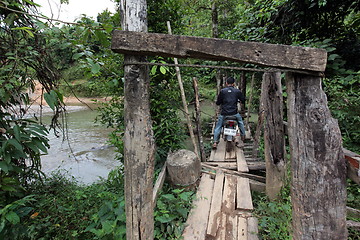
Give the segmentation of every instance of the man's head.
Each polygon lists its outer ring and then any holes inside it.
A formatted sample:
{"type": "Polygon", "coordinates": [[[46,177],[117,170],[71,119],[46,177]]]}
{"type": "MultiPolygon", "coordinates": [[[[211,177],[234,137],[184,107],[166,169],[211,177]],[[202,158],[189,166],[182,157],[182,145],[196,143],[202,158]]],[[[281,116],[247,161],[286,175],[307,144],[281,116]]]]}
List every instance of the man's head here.
{"type": "Polygon", "coordinates": [[[233,85],[235,83],[235,79],[232,77],[228,77],[226,81],[227,85],[233,85]]]}

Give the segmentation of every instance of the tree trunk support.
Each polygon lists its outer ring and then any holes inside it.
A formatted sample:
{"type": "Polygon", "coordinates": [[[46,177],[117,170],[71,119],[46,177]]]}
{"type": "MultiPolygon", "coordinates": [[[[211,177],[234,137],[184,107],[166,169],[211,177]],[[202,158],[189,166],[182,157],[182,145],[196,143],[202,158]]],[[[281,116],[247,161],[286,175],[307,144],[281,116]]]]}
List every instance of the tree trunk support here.
{"type": "Polygon", "coordinates": [[[281,79],[281,72],[268,72],[263,75],[262,90],[264,97],[264,105],[263,107],[265,112],[264,137],[265,152],[266,172],[266,193],[270,200],[273,200],[277,199],[281,189],[283,187],[286,175],[286,159],[284,131],[283,116],[283,101],[281,79]]]}
{"type": "MultiPolygon", "coordinates": [[[[154,231],[154,226],[153,211],[154,207],[152,198],[153,194],[153,181],[154,169],[155,147],[150,116],[149,89],[148,66],[132,65],[127,65],[125,69],[124,116],[125,123],[124,144],[125,185],[126,233],[127,240],[153,239],[154,231]]],[[[123,29],[131,31],[147,32],[146,8],[147,10],[146,0],[123,0],[120,4],[123,29]]],[[[143,56],[138,56],[124,55],[125,61],[144,61],[147,59],[143,56]]]]}
{"type": "Polygon", "coordinates": [[[327,106],[327,101],[326,96],[321,87],[321,78],[293,73],[288,73],[286,76],[288,97],[287,101],[288,105],[289,140],[290,144],[292,171],[292,196],[293,218],[293,239],[315,239],[319,240],[340,239],[347,239],[346,218],[346,166],[342,149],[342,140],[337,121],[333,119],[327,106]]]}

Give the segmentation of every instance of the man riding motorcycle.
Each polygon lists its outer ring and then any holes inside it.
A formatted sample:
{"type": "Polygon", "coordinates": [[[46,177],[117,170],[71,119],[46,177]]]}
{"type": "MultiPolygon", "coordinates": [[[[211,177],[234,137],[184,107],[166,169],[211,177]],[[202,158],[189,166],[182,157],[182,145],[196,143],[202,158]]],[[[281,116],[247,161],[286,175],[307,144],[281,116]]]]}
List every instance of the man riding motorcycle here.
{"type": "Polygon", "coordinates": [[[224,117],[227,116],[235,116],[237,120],[240,131],[242,142],[245,138],[245,130],[243,121],[241,116],[238,112],[237,102],[241,101],[239,102],[245,103],[245,98],[241,91],[234,87],[235,80],[232,76],[226,79],[226,87],[221,90],[217,98],[216,104],[221,106],[221,111],[218,117],[218,120],[214,130],[213,149],[216,149],[219,141],[221,130],[223,125],[224,117]]]}

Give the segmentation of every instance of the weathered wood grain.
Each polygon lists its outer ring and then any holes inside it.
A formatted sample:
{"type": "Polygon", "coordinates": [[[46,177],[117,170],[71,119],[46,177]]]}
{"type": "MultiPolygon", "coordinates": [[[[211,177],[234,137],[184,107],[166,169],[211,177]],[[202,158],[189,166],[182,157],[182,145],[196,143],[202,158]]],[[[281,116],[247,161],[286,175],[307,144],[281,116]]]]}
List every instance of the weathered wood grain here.
{"type": "Polygon", "coordinates": [[[237,219],[235,216],[235,211],[236,205],[235,207],[236,199],[236,191],[237,179],[235,176],[227,175],[226,173],[225,178],[223,195],[222,206],[222,211],[225,215],[225,220],[223,215],[223,219],[222,226],[225,227],[225,239],[237,239],[237,219]]]}
{"type": "Polygon", "coordinates": [[[360,185],[360,155],[356,153],[350,151],[344,148],[343,149],[347,165],[347,176],[356,183],[360,185]]]}
{"type": "Polygon", "coordinates": [[[246,162],[244,153],[242,149],[238,148],[236,148],[236,154],[237,166],[237,170],[240,172],[249,172],[249,170],[246,162]]]}
{"type": "Polygon", "coordinates": [[[250,217],[247,219],[248,227],[248,240],[258,240],[258,219],[255,217],[250,217]]]}
{"type": "MultiPolygon", "coordinates": [[[[124,122],[125,126],[124,139],[124,152],[125,182],[124,186],[125,198],[126,222],[126,238],[129,240],[148,239],[152,239],[154,235],[154,220],[153,213],[154,209],[153,200],[153,184],[155,153],[155,146],[150,115],[149,90],[149,70],[147,66],[127,65],[124,69],[124,122]]],[[[147,32],[147,7],[146,0],[127,0],[122,3],[120,8],[122,19],[122,28],[128,31],[147,32]]],[[[145,61],[145,56],[124,55],[124,60],[128,62],[145,61]]]]}
{"type": "Polygon", "coordinates": [[[154,185],[153,194],[153,199],[154,207],[156,204],[156,199],[162,187],[165,180],[166,174],[166,162],[165,162],[159,175],[154,185]]]}
{"type": "Polygon", "coordinates": [[[219,170],[229,174],[235,175],[239,176],[244,177],[258,181],[266,183],[264,182],[266,181],[265,177],[256,175],[243,172],[240,172],[227,169],[221,169],[221,168],[209,165],[206,163],[201,163],[201,164],[203,168],[207,168],[213,170],[219,171],[219,170]]]}
{"type": "Polygon", "coordinates": [[[247,240],[248,238],[248,234],[247,219],[243,217],[239,216],[238,217],[238,229],[237,240],[247,240]]]}
{"type": "Polygon", "coordinates": [[[214,151],[214,154],[212,159],[209,159],[210,162],[210,160],[213,161],[225,161],[225,143],[223,139],[220,139],[219,143],[217,147],[217,149],[213,150],[215,149],[211,150],[214,151]]]}
{"type": "Polygon", "coordinates": [[[244,42],[231,40],[197,37],[173,35],[154,33],[144,33],[116,30],[113,32],[111,49],[116,52],[124,54],[141,55],[158,56],[184,58],[194,58],[221,61],[232,61],[244,63],[250,63],[265,66],[289,69],[306,70],[318,72],[325,71],[327,60],[327,54],[325,50],[321,49],[272,44],[253,42],[244,42]]]}
{"type": "Polygon", "coordinates": [[[293,239],[327,239],[346,239],[347,234],[346,225],[346,164],[344,160],[342,145],[342,136],[338,125],[337,120],[333,119],[327,105],[327,98],[321,87],[321,78],[317,77],[292,73],[286,75],[287,90],[288,96],[287,100],[288,106],[289,141],[290,145],[292,169],[292,196],[291,196],[293,211],[293,239]]]}
{"type": "Polygon", "coordinates": [[[185,149],[181,149],[174,152],[169,152],[167,159],[167,169],[170,181],[175,185],[184,186],[194,185],[199,178],[201,173],[201,165],[197,155],[193,152],[185,149]]]}
{"type": "Polygon", "coordinates": [[[238,169],[237,168],[237,163],[235,162],[206,162],[208,165],[215,166],[222,168],[234,170],[238,169]]]}
{"type": "Polygon", "coordinates": [[[214,184],[213,197],[211,203],[208,225],[207,230],[207,235],[214,237],[216,236],[218,229],[220,225],[222,216],[221,209],[223,192],[224,184],[224,178],[225,176],[223,172],[219,171],[217,171],[214,184]]]}
{"type": "Polygon", "coordinates": [[[253,206],[251,194],[250,190],[250,186],[249,179],[240,177],[237,177],[237,189],[236,198],[237,200],[236,209],[251,210],[253,210],[253,206]]]}
{"type": "Polygon", "coordinates": [[[278,198],[285,181],[286,173],[286,161],[285,140],[283,120],[283,97],[281,81],[281,72],[269,72],[263,74],[262,89],[262,94],[264,94],[263,105],[265,119],[264,123],[264,153],[266,165],[266,193],[270,200],[274,200],[278,198]]]}
{"type": "Polygon", "coordinates": [[[187,225],[184,230],[183,234],[184,240],[204,240],[206,235],[206,229],[207,229],[210,206],[212,200],[212,196],[214,184],[214,180],[210,178],[210,174],[204,174],[201,178],[200,184],[196,194],[196,198],[193,204],[194,208],[191,211],[187,220],[186,225],[187,225]]]}
{"type": "Polygon", "coordinates": [[[225,151],[225,161],[230,162],[228,161],[232,162],[230,161],[236,161],[236,150],[237,146],[236,148],[234,141],[232,144],[233,144],[233,147],[231,151],[229,152],[225,151]]]}

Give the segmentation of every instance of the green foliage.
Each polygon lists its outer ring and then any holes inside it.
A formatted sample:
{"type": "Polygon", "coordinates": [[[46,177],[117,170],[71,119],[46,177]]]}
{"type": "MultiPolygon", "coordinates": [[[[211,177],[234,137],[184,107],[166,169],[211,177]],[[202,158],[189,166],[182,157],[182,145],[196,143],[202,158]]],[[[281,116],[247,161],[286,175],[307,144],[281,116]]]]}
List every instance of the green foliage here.
{"type": "Polygon", "coordinates": [[[0,123],[2,128],[3,133],[0,136],[0,144],[1,142],[0,155],[1,160],[0,163],[0,190],[0,206],[3,206],[18,197],[21,197],[23,192],[23,188],[30,180],[41,176],[40,165],[41,167],[40,156],[43,153],[47,153],[47,148],[49,148],[46,128],[30,120],[12,120],[10,114],[0,112],[2,119],[0,123]]]}
{"type": "MultiPolygon", "coordinates": [[[[46,153],[49,146],[46,136],[48,132],[39,122],[25,119],[28,109],[31,104],[27,89],[34,89],[36,77],[44,89],[44,98],[54,113],[53,119],[50,127],[55,128],[57,124],[57,119],[63,111],[62,94],[54,89],[60,76],[52,58],[48,43],[41,31],[40,24],[27,15],[5,10],[1,7],[0,18],[2,25],[0,35],[0,51],[1,55],[0,68],[0,142],[1,146],[0,153],[0,206],[2,207],[12,201],[23,196],[23,190],[27,183],[35,178],[39,178],[42,174],[40,170],[40,155],[46,153]]],[[[30,1],[21,1],[9,0],[6,7],[25,12],[37,5],[30,1]]]]}
{"type": "Polygon", "coordinates": [[[193,191],[186,191],[183,189],[174,189],[172,190],[164,185],[165,192],[160,195],[157,201],[155,212],[155,239],[162,239],[166,240],[175,239],[180,239],[183,230],[185,226],[184,224],[186,221],[189,212],[191,208],[191,204],[195,195],[193,191]]]}
{"type": "Polygon", "coordinates": [[[147,2],[148,10],[147,8],[148,16],[148,22],[149,32],[162,33],[168,33],[167,21],[170,21],[173,34],[180,34],[182,27],[182,19],[185,13],[182,4],[182,0],[148,0],[147,2]]]}
{"type": "MultiPolygon", "coordinates": [[[[357,209],[360,209],[360,190],[359,185],[358,185],[350,180],[349,178],[347,181],[347,194],[348,192],[347,199],[347,206],[357,209]]],[[[360,219],[357,220],[360,221],[360,219]]]]}
{"type": "MultiPolygon", "coordinates": [[[[21,219],[28,215],[33,209],[32,207],[26,206],[35,201],[34,195],[29,195],[25,197],[15,201],[11,203],[0,209],[0,239],[5,239],[11,236],[19,236],[24,231],[24,227],[21,223],[21,219]]],[[[17,237],[13,239],[19,239],[17,237]]]]}
{"type": "Polygon", "coordinates": [[[253,193],[253,201],[255,205],[255,213],[258,218],[259,234],[262,239],[291,239],[291,228],[292,212],[290,194],[289,187],[282,189],[281,196],[278,201],[269,201],[265,194],[253,193]]]}
{"type": "Polygon", "coordinates": [[[336,77],[332,79],[324,79],[324,88],[328,97],[329,107],[333,115],[339,122],[339,126],[341,130],[343,137],[344,146],[356,152],[360,151],[360,109],[360,98],[359,94],[360,88],[358,84],[360,80],[359,75],[350,75],[347,77],[336,77]]]}
{"type": "MultiPolygon", "coordinates": [[[[360,190],[359,185],[353,182],[349,179],[347,181],[347,206],[360,210],[360,190]]],[[[351,229],[347,229],[349,230],[349,234],[348,239],[351,240],[355,240],[359,239],[360,234],[360,230],[351,229]]],[[[350,216],[350,218],[348,215],[348,220],[350,220],[360,222],[360,218],[355,218],[350,216]]]]}
{"type": "Polygon", "coordinates": [[[150,110],[153,123],[153,127],[156,144],[158,149],[158,153],[163,160],[169,151],[179,149],[184,138],[184,127],[181,123],[181,121],[177,114],[177,113],[180,108],[180,92],[174,76],[173,69],[162,67],[158,67],[154,66],[151,71],[152,75],[150,85],[150,110]]]}
{"type": "Polygon", "coordinates": [[[91,217],[94,223],[87,227],[85,231],[95,234],[95,237],[92,239],[109,239],[118,240],[125,239],[126,230],[125,225],[126,227],[125,205],[125,201],[123,196],[119,198],[116,194],[107,192],[102,193],[97,196],[102,199],[111,199],[103,202],[98,212],[91,217]]]}
{"type": "Polygon", "coordinates": [[[125,220],[122,173],[119,175],[114,172],[119,170],[114,170],[109,179],[87,186],[81,185],[74,180],[65,177],[66,173],[56,173],[47,179],[42,183],[38,181],[31,184],[30,189],[32,194],[22,199],[15,201],[4,208],[0,210],[0,237],[5,235],[10,239],[124,239],[125,220]]]}

